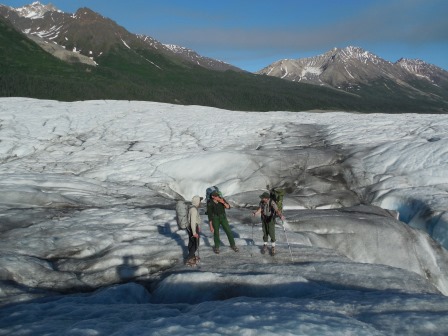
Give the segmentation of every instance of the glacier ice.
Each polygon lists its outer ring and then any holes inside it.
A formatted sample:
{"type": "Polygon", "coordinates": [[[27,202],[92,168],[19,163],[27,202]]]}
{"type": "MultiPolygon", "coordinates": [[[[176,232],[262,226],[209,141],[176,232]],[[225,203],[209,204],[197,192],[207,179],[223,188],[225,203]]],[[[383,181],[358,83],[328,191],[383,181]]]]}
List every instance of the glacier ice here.
{"type": "Polygon", "coordinates": [[[60,102],[19,98],[0,98],[0,301],[2,305],[0,334],[183,334],[194,331],[198,334],[222,333],[293,334],[442,334],[447,332],[447,253],[445,249],[447,237],[446,140],[448,120],[444,115],[399,115],[331,113],[247,113],[196,106],[177,106],[157,103],[117,101],[60,102]],[[236,253],[224,242],[219,256],[212,253],[213,238],[204,221],[200,245],[201,264],[196,270],[183,266],[187,235],[176,227],[174,201],[204,194],[208,186],[217,184],[233,207],[227,214],[240,252],[236,253]],[[284,203],[287,222],[277,226],[277,256],[260,255],[261,223],[250,215],[266,186],[283,185],[288,193],[284,203]]]}

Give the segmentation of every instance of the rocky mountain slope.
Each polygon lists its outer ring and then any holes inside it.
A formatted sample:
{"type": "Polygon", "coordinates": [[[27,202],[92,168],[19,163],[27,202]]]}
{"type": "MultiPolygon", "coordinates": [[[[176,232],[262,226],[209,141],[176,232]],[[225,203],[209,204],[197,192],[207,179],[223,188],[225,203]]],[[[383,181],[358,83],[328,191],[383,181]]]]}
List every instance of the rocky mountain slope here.
{"type": "MultiPolygon", "coordinates": [[[[107,99],[120,100],[138,100],[164,102],[176,104],[212,106],[228,109],[252,111],[285,110],[296,111],[313,109],[342,108],[347,109],[347,100],[350,96],[332,89],[320,88],[316,91],[312,85],[294,83],[271,77],[260,76],[240,71],[215,71],[146,48],[128,48],[121,42],[97,58],[92,59],[78,52],[63,53],[64,49],[58,44],[46,43],[41,40],[38,45],[26,35],[16,30],[12,24],[0,16],[0,46],[2,53],[0,60],[0,97],[28,97],[66,101],[107,99]],[[40,47],[55,49],[62,54],[61,61],[40,47]],[[86,62],[80,63],[76,58],[82,58],[86,62]],[[73,62],[67,62],[65,58],[73,62]]],[[[351,108],[358,111],[358,100],[351,103],[351,108]]]]}
{"type": "Polygon", "coordinates": [[[389,62],[361,48],[352,46],[344,48],[335,48],[324,54],[309,58],[280,60],[256,72],[264,75],[273,76],[292,81],[328,86],[345,90],[349,92],[360,93],[373,83],[381,82],[391,90],[397,92],[406,90],[411,98],[420,95],[426,96],[436,100],[448,100],[448,72],[436,66],[417,60],[401,59],[395,63],[389,62]],[[388,86],[388,82],[392,83],[394,87],[388,86]]]}
{"type": "Polygon", "coordinates": [[[293,111],[316,110],[338,110],[364,112],[399,112],[448,113],[448,81],[446,71],[419,61],[402,59],[394,65],[359,48],[351,47],[333,50],[323,55],[311,59],[281,61],[256,74],[252,74],[220,61],[198,55],[195,51],[183,47],[163,44],[152,37],[133,34],[115,22],[87,8],[81,8],[73,14],[63,13],[51,5],[43,5],[35,1],[32,5],[16,8],[0,5],[0,45],[5,52],[0,62],[0,96],[19,96],[63,100],[115,99],[155,101],[187,105],[203,105],[235,110],[264,111],[280,110],[293,111]],[[31,44],[37,44],[49,55],[53,55],[64,62],[59,63],[43,54],[31,44]]]}
{"type": "MultiPolygon", "coordinates": [[[[87,8],[80,8],[73,14],[62,12],[50,4],[45,6],[39,2],[35,2],[29,5],[19,8],[14,8],[0,5],[0,15],[6,18],[20,31],[30,36],[41,45],[48,44],[56,44],[69,52],[81,54],[99,63],[102,55],[118,45],[124,46],[128,48],[139,48],[157,51],[186,62],[199,65],[208,69],[223,71],[227,70],[242,71],[238,68],[224,62],[201,56],[195,52],[186,48],[176,47],[169,45],[164,45],[150,36],[138,35],[131,33],[115,22],[87,8]]],[[[74,56],[71,61],[85,61],[74,56]]],[[[53,53],[53,48],[45,48],[48,52],[53,53]]],[[[54,55],[59,57],[60,53],[54,55]]]]}

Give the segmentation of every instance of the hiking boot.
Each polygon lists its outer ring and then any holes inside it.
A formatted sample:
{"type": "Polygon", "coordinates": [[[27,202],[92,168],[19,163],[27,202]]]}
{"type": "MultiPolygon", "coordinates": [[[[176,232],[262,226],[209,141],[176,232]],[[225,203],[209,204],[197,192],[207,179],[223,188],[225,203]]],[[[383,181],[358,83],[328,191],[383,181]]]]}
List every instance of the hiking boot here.
{"type": "Polygon", "coordinates": [[[184,263],[188,266],[194,266],[196,265],[196,261],[195,257],[191,257],[193,258],[187,259],[188,260],[184,263]]]}
{"type": "Polygon", "coordinates": [[[198,256],[193,257],[195,258],[196,262],[199,262],[200,261],[200,257],[198,256]]]}
{"type": "Polygon", "coordinates": [[[215,254],[219,254],[219,248],[215,247],[214,246],[213,251],[215,254]]]}
{"type": "Polygon", "coordinates": [[[272,247],[271,250],[271,254],[272,256],[275,255],[275,247],[272,247]]]}
{"type": "Polygon", "coordinates": [[[233,246],[231,247],[235,252],[239,252],[239,250],[237,246],[233,246]]]}
{"type": "Polygon", "coordinates": [[[264,254],[267,252],[267,245],[266,244],[262,246],[264,247],[261,248],[261,253],[264,254]]]}

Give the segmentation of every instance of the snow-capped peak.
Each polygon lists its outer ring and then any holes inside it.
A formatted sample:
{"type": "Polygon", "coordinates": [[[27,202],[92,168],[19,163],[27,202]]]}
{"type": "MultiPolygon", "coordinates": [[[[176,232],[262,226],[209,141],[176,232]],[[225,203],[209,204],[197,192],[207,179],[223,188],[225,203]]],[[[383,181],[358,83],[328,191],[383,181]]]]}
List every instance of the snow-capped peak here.
{"type": "Polygon", "coordinates": [[[334,56],[338,55],[344,59],[347,60],[351,59],[355,59],[363,62],[364,63],[368,61],[378,64],[380,62],[384,62],[386,61],[382,59],[376,55],[359,47],[349,46],[348,47],[342,48],[333,48],[329,53],[333,54],[334,56]]]}
{"type": "Polygon", "coordinates": [[[184,47],[172,44],[163,44],[164,46],[170,50],[175,53],[190,52],[193,50],[184,47]]]}
{"type": "Polygon", "coordinates": [[[50,3],[46,5],[41,4],[38,0],[29,5],[13,9],[21,16],[27,18],[34,19],[43,18],[44,14],[50,11],[53,11],[62,12],[55,7],[55,6],[50,3]]]}
{"type": "Polygon", "coordinates": [[[230,68],[238,71],[239,69],[232,66],[223,61],[206,57],[200,55],[195,51],[191,49],[184,47],[172,44],[163,44],[163,47],[171,52],[184,58],[200,65],[206,67],[213,69],[226,69],[230,68]]]}
{"type": "Polygon", "coordinates": [[[428,68],[432,66],[428,64],[422,60],[418,59],[412,59],[400,58],[396,63],[409,71],[414,72],[418,71],[424,68],[428,68]]]}
{"type": "Polygon", "coordinates": [[[406,71],[419,77],[425,78],[431,82],[436,83],[441,76],[446,78],[447,74],[447,71],[434,65],[426,63],[422,60],[418,59],[412,59],[400,58],[395,64],[406,70],[406,71]]]}

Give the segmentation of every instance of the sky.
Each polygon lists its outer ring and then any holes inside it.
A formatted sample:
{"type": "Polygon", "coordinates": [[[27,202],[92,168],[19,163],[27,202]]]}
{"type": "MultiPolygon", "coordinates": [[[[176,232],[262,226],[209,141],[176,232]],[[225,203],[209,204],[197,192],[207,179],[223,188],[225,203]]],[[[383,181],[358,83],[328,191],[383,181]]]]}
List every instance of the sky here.
{"type": "MultiPolygon", "coordinates": [[[[73,13],[79,8],[87,7],[115,21],[132,33],[148,35],[163,43],[180,45],[194,50],[201,55],[224,61],[248,71],[257,71],[274,62],[283,59],[294,59],[315,56],[326,52],[335,47],[358,46],[389,61],[394,62],[401,58],[419,59],[448,70],[448,0],[259,0],[164,0],[134,0],[130,1],[114,0],[52,0],[51,3],[64,12],[73,13]]],[[[0,0],[2,4],[13,7],[20,7],[34,1],[30,0],[0,0]]],[[[49,2],[41,1],[44,5],[49,2]]]]}

